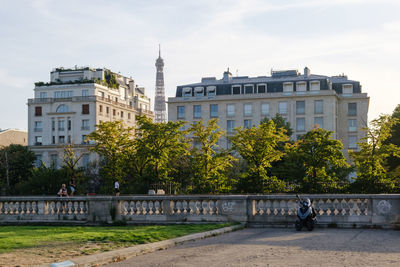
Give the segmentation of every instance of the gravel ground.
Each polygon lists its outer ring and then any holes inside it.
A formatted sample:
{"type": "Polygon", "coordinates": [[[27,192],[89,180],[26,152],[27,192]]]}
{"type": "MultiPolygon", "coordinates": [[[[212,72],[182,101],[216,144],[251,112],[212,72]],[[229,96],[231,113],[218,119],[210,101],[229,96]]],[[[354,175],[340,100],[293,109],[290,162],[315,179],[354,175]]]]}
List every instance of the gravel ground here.
{"type": "Polygon", "coordinates": [[[115,267],[130,266],[216,266],[349,266],[400,266],[400,231],[364,229],[316,229],[312,232],[305,231],[297,232],[293,229],[262,228],[257,230],[253,228],[234,232],[201,240],[190,242],[165,250],[138,256],[126,261],[107,265],[115,267]]]}

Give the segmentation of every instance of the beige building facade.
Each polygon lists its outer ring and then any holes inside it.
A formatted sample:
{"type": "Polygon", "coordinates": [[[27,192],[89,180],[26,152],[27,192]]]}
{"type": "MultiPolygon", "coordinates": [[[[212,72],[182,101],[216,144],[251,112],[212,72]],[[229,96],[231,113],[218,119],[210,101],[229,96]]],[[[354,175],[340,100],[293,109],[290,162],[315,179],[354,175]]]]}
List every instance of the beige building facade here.
{"type": "Polygon", "coordinates": [[[13,129],[7,129],[3,130],[0,130],[0,147],[4,147],[8,146],[12,144],[16,144],[26,146],[28,145],[28,132],[23,130],[13,129]]]}
{"type": "MultiPolygon", "coordinates": [[[[357,143],[365,135],[361,128],[367,125],[367,118],[369,99],[366,93],[362,93],[360,82],[347,79],[345,75],[332,77],[312,74],[307,67],[301,75],[297,70],[279,71],[273,71],[271,76],[263,76],[251,78],[246,76],[232,77],[229,71],[225,72],[223,78],[219,80],[213,77],[204,79],[199,83],[177,86],[176,96],[168,99],[168,112],[170,121],[184,120],[187,128],[192,122],[202,120],[207,121],[213,118],[218,118],[220,127],[226,131],[228,136],[234,135],[236,127],[250,127],[258,124],[265,118],[272,118],[278,113],[290,124],[293,131],[291,138],[295,140],[315,127],[320,127],[334,132],[333,137],[342,141],[344,146],[344,152],[347,158],[349,149],[357,150],[357,143]]],[[[230,148],[230,141],[226,137],[218,143],[223,148],[230,148]]]]}
{"type": "Polygon", "coordinates": [[[62,163],[64,146],[72,144],[77,155],[82,155],[80,165],[82,166],[97,160],[97,155],[89,152],[89,147],[94,145],[87,140],[87,136],[94,130],[97,124],[107,121],[121,120],[128,126],[136,126],[135,115],[144,115],[153,118],[153,113],[150,109],[150,100],[145,94],[145,89],[136,85],[134,80],[112,72],[106,69],[79,68],[71,69],[60,68],[52,71],[50,75],[50,83],[39,82],[35,84],[34,93],[34,98],[28,100],[28,144],[37,157],[37,164],[43,163],[48,166],[53,164],[58,168],[62,163]]]}

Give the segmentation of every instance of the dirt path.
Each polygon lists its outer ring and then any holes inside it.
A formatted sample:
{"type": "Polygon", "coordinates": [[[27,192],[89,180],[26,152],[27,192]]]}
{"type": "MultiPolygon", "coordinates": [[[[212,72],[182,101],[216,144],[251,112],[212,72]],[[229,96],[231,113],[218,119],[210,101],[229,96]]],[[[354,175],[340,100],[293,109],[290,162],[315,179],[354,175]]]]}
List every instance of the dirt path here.
{"type": "Polygon", "coordinates": [[[400,231],[382,230],[338,229],[317,229],[312,232],[297,232],[292,229],[246,229],[244,230],[206,239],[188,243],[166,250],[139,256],[123,262],[107,265],[111,267],[134,266],[202,266],[208,267],[219,266],[365,266],[400,266],[400,231]]]}

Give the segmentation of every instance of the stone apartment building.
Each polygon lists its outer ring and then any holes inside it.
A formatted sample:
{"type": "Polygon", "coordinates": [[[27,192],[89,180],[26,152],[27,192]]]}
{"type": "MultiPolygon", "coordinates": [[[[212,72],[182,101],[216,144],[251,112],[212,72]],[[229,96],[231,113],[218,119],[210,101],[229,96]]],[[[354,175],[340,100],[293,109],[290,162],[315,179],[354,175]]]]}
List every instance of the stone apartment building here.
{"type": "Polygon", "coordinates": [[[13,129],[3,129],[5,130],[0,130],[0,148],[8,146],[12,144],[16,144],[26,146],[28,143],[28,132],[23,130],[13,129]]]}
{"type": "Polygon", "coordinates": [[[135,115],[144,115],[154,118],[153,113],[150,109],[150,100],[145,94],[145,88],[137,86],[134,80],[103,68],[96,69],[76,67],[72,69],[56,68],[50,74],[50,82],[46,83],[42,82],[35,83],[34,98],[28,100],[28,144],[37,157],[37,165],[42,161],[48,166],[52,164],[60,166],[63,155],[63,148],[68,144],[72,144],[77,154],[83,154],[79,165],[83,166],[97,159],[97,154],[89,153],[88,149],[92,144],[87,141],[87,135],[95,130],[95,125],[103,121],[110,121],[121,120],[128,126],[135,126],[135,115]]]}
{"type": "MultiPolygon", "coordinates": [[[[213,118],[218,118],[220,127],[226,131],[228,136],[233,135],[235,127],[249,127],[259,124],[262,119],[274,117],[278,113],[282,115],[284,119],[290,123],[294,132],[291,138],[295,140],[316,126],[329,130],[334,132],[333,137],[342,141],[344,146],[344,153],[348,158],[347,149],[357,150],[357,143],[365,134],[359,129],[366,126],[369,101],[367,94],[362,92],[360,82],[348,79],[345,75],[335,76],[313,75],[306,66],[303,75],[296,70],[271,71],[271,76],[250,77],[246,76],[233,77],[229,70],[224,72],[222,80],[214,77],[202,78],[201,82],[177,86],[175,97],[168,98],[168,120],[173,121],[183,120],[188,122],[185,126],[202,119],[206,121],[213,118]]],[[[226,137],[218,143],[223,148],[230,148],[230,141],[226,137]]]]}

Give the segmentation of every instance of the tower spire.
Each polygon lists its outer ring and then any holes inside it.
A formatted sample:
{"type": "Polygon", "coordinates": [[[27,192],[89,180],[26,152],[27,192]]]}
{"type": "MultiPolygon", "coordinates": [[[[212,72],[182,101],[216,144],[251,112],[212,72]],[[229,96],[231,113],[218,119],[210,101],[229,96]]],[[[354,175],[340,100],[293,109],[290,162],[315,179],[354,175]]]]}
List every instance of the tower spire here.
{"type": "Polygon", "coordinates": [[[160,43],[159,45],[159,56],[156,60],[156,64],[155,65],[157,70],[156,73],[156,82],[155,103],[154,107],[155,115],[155,122],[166,122],[166,109],[165,96],[164,79],[163,72],[164,62],[162,58],[161,57],[161,52],[160,43]]]}

